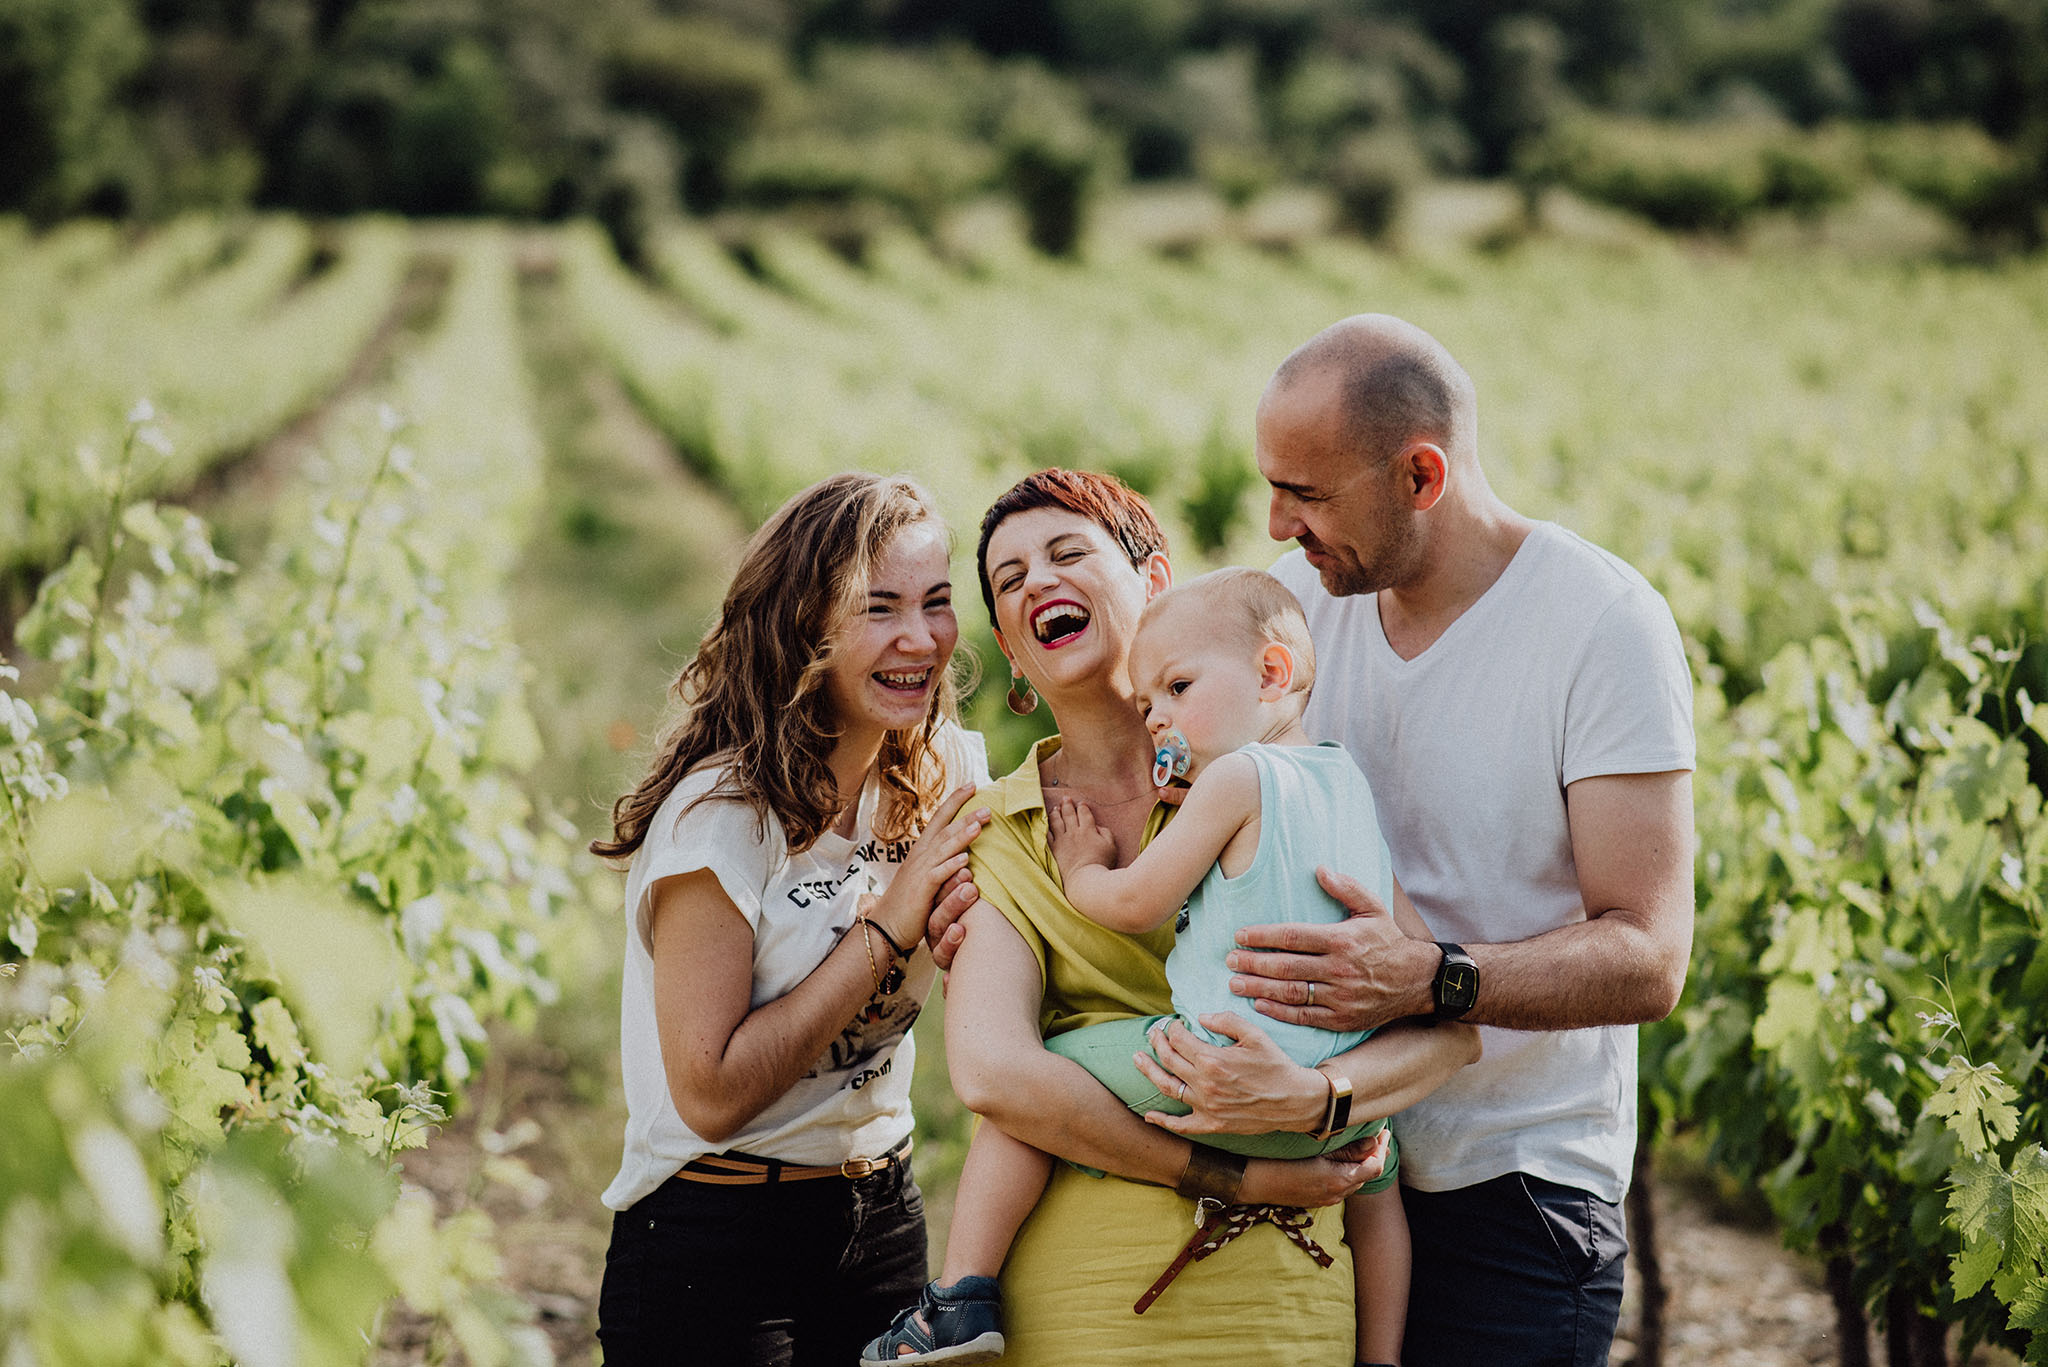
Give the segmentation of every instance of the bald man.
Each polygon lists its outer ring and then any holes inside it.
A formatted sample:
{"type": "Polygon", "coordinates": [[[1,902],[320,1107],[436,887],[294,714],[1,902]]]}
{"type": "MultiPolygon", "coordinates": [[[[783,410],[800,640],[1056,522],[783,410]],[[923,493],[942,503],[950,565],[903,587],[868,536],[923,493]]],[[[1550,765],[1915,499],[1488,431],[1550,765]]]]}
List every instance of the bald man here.
{"type": "Polygon", "coordinates": [[[1436,941],[1406,938],[1381,904],[1353,883],[1324,880],[1355,915],[1336,927],[1254,927],[1231,957],[1237,990],[1267,1016],[1340,1030],[1372,1028],[1405,1016],[1459,1017],[1480,1024],[1485,1056],[1395,1121],[1415,1254],[1404,1364],[1605,1364],[1618,1318],[1626,1247],[1620,1211],[1636,1142],[1636,1024],[1668,1015],[1682,990],[1693,926],[1691,678],[1678,633],[1665,601],[1625,562],[1556,525],[1522,517],[1493,494],[1480,465],[1478,405],[1470,377],[1432,336],[1396,318],[1369,314],[1336,323],[1292,354],[1273,376],[1256,413],[1257,464],[1271,487],[1269,534],[1300,545],[1273,568],[1305,605],[1321,666],[1306,727],[1349,748],[1377,792],[1396,874],[1436,941]]]}

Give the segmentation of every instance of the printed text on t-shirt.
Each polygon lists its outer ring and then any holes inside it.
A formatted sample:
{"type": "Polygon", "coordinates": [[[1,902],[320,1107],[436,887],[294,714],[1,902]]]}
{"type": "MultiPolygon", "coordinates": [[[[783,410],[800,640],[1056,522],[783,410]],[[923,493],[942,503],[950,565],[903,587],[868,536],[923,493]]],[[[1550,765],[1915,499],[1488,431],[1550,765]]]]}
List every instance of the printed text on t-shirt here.
{"type": "Polygon", "coordinates": [[[790,901],[800,908],[808,908],[818,901],[828,901],[857,878],[866,864],[875,863],[901,864],[907,857],[912,842],[906,839],[888,842],[871,839],[856,850],[854,861],[848,865],[843,875],[836,878],[805,880],[791,886],[787,894],[790,901]]]}

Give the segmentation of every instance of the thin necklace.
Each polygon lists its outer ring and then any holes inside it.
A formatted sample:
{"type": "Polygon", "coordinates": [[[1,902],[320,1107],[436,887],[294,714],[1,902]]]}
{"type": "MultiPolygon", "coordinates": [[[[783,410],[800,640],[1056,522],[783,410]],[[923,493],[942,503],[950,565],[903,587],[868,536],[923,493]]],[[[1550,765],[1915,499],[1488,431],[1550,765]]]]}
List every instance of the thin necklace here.
{"type": "MultiPolygon", "coordinates": [[[[1124,805],[1150,796],[1156,800],[1156,792],[1148,788],[1127,797],[1112,800],[1098,799],[1087,799],[1092,805],[1104,807],[1124,805]]],[[[1073,785],[1053,776],[1042,775],[1042,787],[1072,789],[1073,785]]]]}

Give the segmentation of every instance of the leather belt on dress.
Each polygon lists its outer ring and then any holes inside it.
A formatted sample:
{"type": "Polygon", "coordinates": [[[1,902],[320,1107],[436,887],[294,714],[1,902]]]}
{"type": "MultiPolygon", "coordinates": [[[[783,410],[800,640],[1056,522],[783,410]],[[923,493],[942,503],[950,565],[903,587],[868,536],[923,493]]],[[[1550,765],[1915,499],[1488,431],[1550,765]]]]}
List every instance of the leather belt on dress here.
{"type": "Polygon", "coordinates": [[[1226,1205],[1210,1197],[1197,1201],[1195,1233],[1164,1272],[1133,1305],[1134,1312],[1142,1316],[1191,1262],[1204,1260],[1257,1223],[1271,1224],[1321,1266],[1330,1267],[1335,1259],[1308,1234],[1313,1221],[1312,1213],[1304,1208],[1266,1204],[1226,1205]]]}
{"type": "Polygon", "coordinates": [[[798,1165],[738,1152],[706,1155],[682,1167],[675,1175],[678,1179],[700,1183],[726,1185],[759,1185],[830,1177],[859,1178],[881,1171],[906,1160],[911,1150],[911,1140],[907,1136],[889,1151],[876,1158],[853,1158],[839,1164],[814,1166],[798,1165]]]}

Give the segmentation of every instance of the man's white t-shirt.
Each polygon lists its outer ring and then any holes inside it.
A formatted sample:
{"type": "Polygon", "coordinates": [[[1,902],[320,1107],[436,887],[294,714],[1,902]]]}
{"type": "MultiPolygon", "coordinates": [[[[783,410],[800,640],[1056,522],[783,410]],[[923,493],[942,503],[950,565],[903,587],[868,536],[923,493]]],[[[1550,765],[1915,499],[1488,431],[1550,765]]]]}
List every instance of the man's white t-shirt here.
{"type": "MultiPolygon", "coordinates": [[[[697,1136],[676,1113],[662,1062],[654,1008],[650,889],[660,880],[700,870],[710,870],[755,934],[750,1009],[784,996],[821,963],[852,926],[861,895],[886,889],[913,841],[879,841],[873,834],[881,787],[872,775],[862,791],[852,837],[826,832],[808,850],[791,855],[779,821],[736,798],[700,797],[716,788],[726,770],[707,766],[685,775],[660,806],[629,866],[624,904],[627,928],[622,996],[621,1068],[628,1111],[622,1167],[602,1198],[615,1211],[629,1208],[690,1162],[711,1152],[737,1151],[807,1166],[883,1155],[911,1132],[910,1088],[915,1040],[909,1033],[935,978],[929,953],[916,953],[903,974],[893,973],[800,1080],[738,1133],[715,1145],[697,1136]]],[[[947,725],[939,735],[947,788],[990,782],[981,736],[947,725]]]]}
{"type": "MultiPolygon", "coordinates": [[[[1311,736],[1340,740],[1359,762],[1379,799],[1379,814],[1397,877],[1435,938],[1449,942],[1510,943],[1585,919],[1566,820],[1565,788],[1583,777],[1690,770],[1695,763],[1690,672],[1674,620],[1662,597],[1627,563],[1553,523],[1537,523],[1497,581],[1419,656],[1403,661],[1387,643],[1374,594],[1332,597],[1299,550],[1283,557],[1272,570],[1303,602],[1319,659],[1305,724],[1311,736]]],[[[1629,1183],[1636,1130],[1636,1031],[1634,1026],[1528,1032],[1481,1026],[1484,1057],[1394,1119],[1406,1183],[1428,1192],[1461,1188],[1518,1170],[1618,1202],[1629,1183]]]]}

